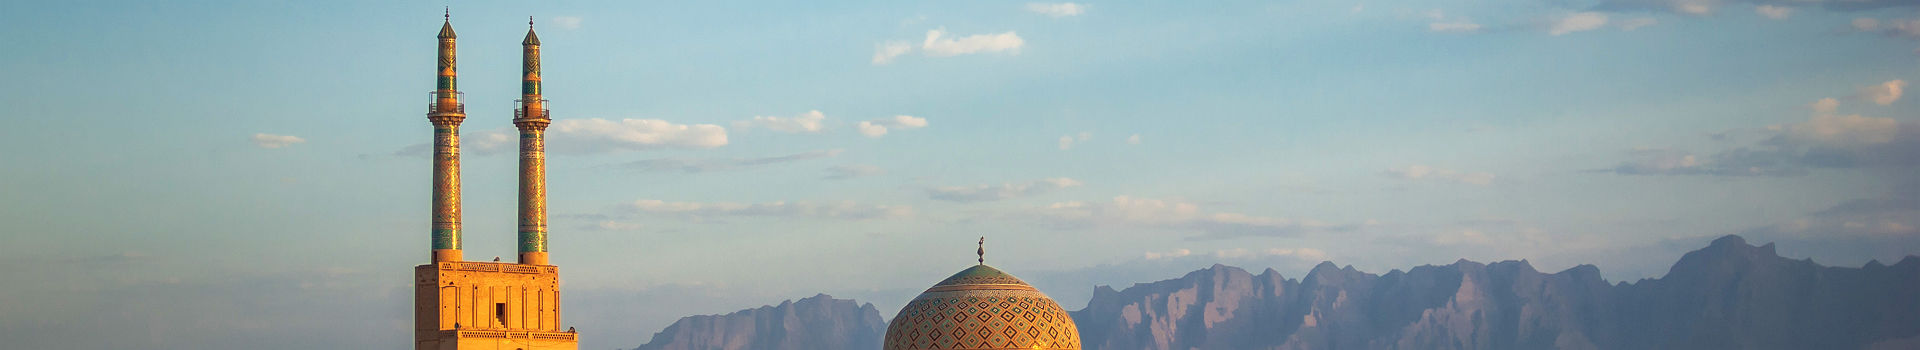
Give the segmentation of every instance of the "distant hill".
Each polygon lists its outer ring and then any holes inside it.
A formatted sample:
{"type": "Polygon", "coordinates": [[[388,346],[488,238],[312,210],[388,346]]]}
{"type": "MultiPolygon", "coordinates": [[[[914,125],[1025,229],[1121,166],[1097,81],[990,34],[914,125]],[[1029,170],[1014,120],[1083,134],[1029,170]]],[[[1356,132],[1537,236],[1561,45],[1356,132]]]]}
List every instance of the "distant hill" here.
{"type": "Polygon", "coordinates": [[[777,306],[768,306],[740,311],[725,315],[702,315],[682,318],[655,335],[649,342],[635,350],[799,350],[822,349],[879,350],[886,324],[873,306],[821,294],[796,301],[786,301],[777,306]]]}
{"type": "MultiPolygon", "coordinates": [[[[1830,267],[1777,256],[1773,245],[1753,246],[1737,236],[1726,236],[1683,256],[1663,278],[1608,284],[1593,265],[1584,265],[1550,274],[1537,271],[1524,260],[1484,264],[1463,260],[1444,266],[1423,266],[1376,275],[1323,262],[1301,279],[1287,279],[1270,269],[1256,275],[1236,267],[1217,265],[1175,279],[1139,284],[1120,290],[1101,286],[1084,309],[1072,313],[1087,349],[1701,349],[1920,349],[1920,257],[1910,256],[1891,266],[1874,261],[1861,268],[1830,267]]],[[[698,316],[682,319],[639,349],[878,349],[885,325],[871,306],[822,296],[720,316],[698,316]],[[829,332],[802,336],[795,332],[829,332]]]]}

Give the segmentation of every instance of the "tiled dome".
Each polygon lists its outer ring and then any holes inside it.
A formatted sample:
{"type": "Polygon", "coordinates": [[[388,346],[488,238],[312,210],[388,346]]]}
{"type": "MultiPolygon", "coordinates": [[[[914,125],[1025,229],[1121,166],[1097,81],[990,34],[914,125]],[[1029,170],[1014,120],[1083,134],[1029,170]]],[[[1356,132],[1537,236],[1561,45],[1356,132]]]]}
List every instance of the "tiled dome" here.
{"type": "Polygon", "coordinates": [[[1079,335],[1072,319],[1056,302],[1018,278],[982,263],[966,269],[943,280],[916,297],[891,320],[885,337],[884,350],[956,349],[973,350],[1048,349],[1052,350],[1081,349],[1079,335]]]}

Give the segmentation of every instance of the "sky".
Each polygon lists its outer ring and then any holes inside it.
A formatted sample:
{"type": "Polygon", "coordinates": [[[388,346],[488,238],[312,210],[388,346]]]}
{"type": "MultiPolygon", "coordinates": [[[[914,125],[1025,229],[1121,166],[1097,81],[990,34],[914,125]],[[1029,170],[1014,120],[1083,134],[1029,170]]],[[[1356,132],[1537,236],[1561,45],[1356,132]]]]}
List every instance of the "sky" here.
{"type": "Polygon", "coordinates": [[[515,159],[511,122],[524,24],[531,15],[543,41],[544,88],[552,113],[548,165],[551,261],[562,268],[567,324],[583,331],[583,349],[632,348],[680,316],[726,312],[824,293],[873,303],[888,318],[920,289],[974,262],[975,240],[985,236],[988,263],[1024,277],[1072,309],[1082,308],[1096,283],[1123,287],[1221,263],[1298,278],[1322,260],[1377,273],[1425,264],[1526,259],[1543,272],[1595,264],[1611,282],[1660,277],[1679,255],[1729,233],[1776,244],[1783,256],[1854,267],[1920,253],[1920,107],[1903,93],[1920,74],[1920,3],[1893,0],[1301,1],[1170,2],[842,1],[771,2],[497,1],[11,1],[0,4],[0,107],[0,224],[0,308],[0,339],[29,348],[395,348],[409,341],[411,270],[430,257],[427,94],[434,88],[435,37],[446,8],[459,35],[460,81],[470,112],[462,128],[466,259],[514,258],[515,159]]]}

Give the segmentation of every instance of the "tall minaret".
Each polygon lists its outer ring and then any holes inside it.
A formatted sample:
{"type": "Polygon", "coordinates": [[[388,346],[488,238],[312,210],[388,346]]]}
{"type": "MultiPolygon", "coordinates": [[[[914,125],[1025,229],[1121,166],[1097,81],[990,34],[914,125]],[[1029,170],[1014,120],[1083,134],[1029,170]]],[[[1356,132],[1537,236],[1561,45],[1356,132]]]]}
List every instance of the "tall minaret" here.
{"type": "Polygon", "coordinates": [[[518,225],[519,253],[519,263],[533,265],[548,265],[546,195],[544,169],[544,131],[551,122],[541,94],[540,53],[540,42],[533,29],[533,19],[529,17],[529,30],[523,42],[523,60],[522,95],[513,122],[520,132],[519,217],[518,225]]]}
{"type": "Polygon", "coordinates": [[[434,127],[434,146],[432,224],[432,262],[462,261],[461,238],[461,211],[459,147],[459,127],[465,117],[463,100],[464,96],[457,88],[457,75],[455,49],[456,35],[450,24],[450,12],[444,14],[443,26],[439,32],[437,88],[433,93],[427,117],[434,127]]]}

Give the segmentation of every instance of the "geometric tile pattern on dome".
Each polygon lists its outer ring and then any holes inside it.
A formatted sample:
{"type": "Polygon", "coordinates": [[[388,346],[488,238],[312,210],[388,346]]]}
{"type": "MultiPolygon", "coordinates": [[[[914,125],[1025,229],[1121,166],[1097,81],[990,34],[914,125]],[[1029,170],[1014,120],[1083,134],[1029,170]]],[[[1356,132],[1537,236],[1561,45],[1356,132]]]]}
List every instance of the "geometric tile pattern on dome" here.
{"type": "Polygon", "coordinates": [[[998,284],[1029,285],[1023,281],[1004,272],[986,265],[976,265],[951,276],[934,285],[935,287],[959,285],[998,284]]]}
{"type": "Polygon", "coordinates": [[[1050,349],[1059,350],[1076,350],[1081,348],[1077,328],[1067,312],[1051,299],[1017,278],[986,265],[976,265],[947,278],[914,299],[889,323],[883,346],[884,350],[952,349],[963,350],[1050,349]]]}
{"type": "Polygon", "coordinates": [[[1008,290],[976,290],[927,293],[909,303],[890,324],[884,350],[955,349],[1081,349],[1077,329],[1066,311],[1051,299],[1036,291],[1008,290]]]}

